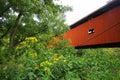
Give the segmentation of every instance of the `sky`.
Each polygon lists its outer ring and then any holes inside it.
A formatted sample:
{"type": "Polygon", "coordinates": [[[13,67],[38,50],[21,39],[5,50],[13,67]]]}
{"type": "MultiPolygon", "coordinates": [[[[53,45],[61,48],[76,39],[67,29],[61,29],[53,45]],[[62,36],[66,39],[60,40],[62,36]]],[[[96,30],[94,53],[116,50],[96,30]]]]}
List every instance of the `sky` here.
{"type": "Polygon", "coordinates": [[[85,17],[86,16],[91,13],[103,6],[109,2],[107,1],[111,1],[109,0],[61,0],[61,4],[70,6],[74,9],[73,10],[72,12],[66,12],[65,16],[66,14],[66,22],[65,23],[69,25],[70,25],[85,17]]]}

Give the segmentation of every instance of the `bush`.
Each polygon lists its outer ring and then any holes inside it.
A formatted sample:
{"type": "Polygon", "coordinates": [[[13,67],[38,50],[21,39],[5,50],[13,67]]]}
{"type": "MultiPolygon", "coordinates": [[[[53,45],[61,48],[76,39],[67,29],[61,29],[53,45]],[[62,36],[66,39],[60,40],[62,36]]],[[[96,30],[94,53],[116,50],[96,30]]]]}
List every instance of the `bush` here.
{"type": "Polygon", "coordinates": [[[57,41],[49,35],[43,34],[45,35],[43,35],[39,37],[29,37],[25,39],[26,40],[22,42],[14,48],[10,48],[6,46],[1,46],[0,57],[0,80],[119,80],[120,78],[120,52],[119,54],[120,49],[118,48],[110,48],[104,49],[106,48],[90,49],[84,49],[76,50],[71,46],[67,46],[67,42],[69,41],[65,41],[63,40],[57,41]]]}
{"type": "MultiPolygon", "coordinates": [[[[72,76],[70,77],[75,78],[73,77],[79,78],[79,80],[119,80],[120,78],[120,53],[118,52],[120,49],[118,48],[106,48],[101,49],[86,49],[80,50],[78,51],[82,54],[79,58],[77,54],[77,57],[74,57],[74,60],[71,60],[69,64],[71,63],[72,66],[70,67],[71,69],[69,70],[71,74],[72,73],[74,74],[72,75],[76,74],[75,75],[74,77],[72,76]],[[118,51],[116,52],[112,53],[114,52],[113,51],[118,51]],[[111,51],[109,51],[110,49],[111,51]]],[[[74,79],[72,80],[76,80],[78,79],[74,79]]]]}
{"type": "Polygon", "coordinates": [[[32,80],[37,79],[44,80],[57,79],[62,75],[62,71],[64,71],[64,67],[67,63],[68,59],[75,53],[76,53],[76,51],[73,47],[69,46],[66,46],[67,43],[68,42],[63,40],[57,41],[53,38],[51,38],[51,36],[45,34],[40,37],[36,38],[37,37],[29,37],[25,39],[26,40],[20,43],[20,44],[15,47],[17,48],[10,48],[6,46],[0,48],[2,49],[2,50],[0,54],[1,55],[0,58],[1,59],[0,62],[0,80],[32,80]],[[58,77],[56,76],[59,75],[58,77]]]}

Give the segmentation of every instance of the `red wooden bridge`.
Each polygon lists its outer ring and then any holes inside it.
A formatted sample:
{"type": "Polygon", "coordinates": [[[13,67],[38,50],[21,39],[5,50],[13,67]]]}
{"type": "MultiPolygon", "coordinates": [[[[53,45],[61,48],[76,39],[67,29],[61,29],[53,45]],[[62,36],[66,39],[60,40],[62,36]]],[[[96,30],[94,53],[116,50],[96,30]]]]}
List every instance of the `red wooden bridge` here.
{"type": "Polygon", "coordinates": [[[113,1],[104,6],[91,14],[82,19],[74,24],[70,26],[71,28],[72,29],[67,32],[66,33],[66,37],[65,35],[64,39],[71,39],[71,41],[70,45],[72,45],[76,47],[76,48],[93,47],[115,47],[113,46],[117,47],[120,46],[120,0],[113,0],[113,1]]]}

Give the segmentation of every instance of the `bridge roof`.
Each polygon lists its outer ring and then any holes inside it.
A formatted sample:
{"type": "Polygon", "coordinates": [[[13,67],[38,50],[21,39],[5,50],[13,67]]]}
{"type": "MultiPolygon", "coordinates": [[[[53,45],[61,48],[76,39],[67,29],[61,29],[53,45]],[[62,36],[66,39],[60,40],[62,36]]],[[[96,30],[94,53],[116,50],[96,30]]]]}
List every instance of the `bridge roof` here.
{"type": "Polygon", "coordinates": [[[70,26],[71,29],[77,27],[77,26],[86,22],[89,20],[94,18],[112,9],[113,8],[118,7],[116,6],[120,6],[120,0],[114,0],[110,2],[104,6],[100,8],[92,13],[88,15],[82,19],[81,19],[75,23],[70,26]]]}

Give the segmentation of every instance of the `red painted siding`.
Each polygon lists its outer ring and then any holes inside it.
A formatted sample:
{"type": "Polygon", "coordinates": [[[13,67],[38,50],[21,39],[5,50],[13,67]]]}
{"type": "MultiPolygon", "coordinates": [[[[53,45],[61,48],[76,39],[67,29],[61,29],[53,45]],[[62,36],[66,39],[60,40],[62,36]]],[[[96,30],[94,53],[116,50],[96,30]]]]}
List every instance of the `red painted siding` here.
{"type": "Polygon", "coordinates": [[[74,46],[81,46],[96,45],[100,44],[113,43],[120,42],[120,6],[117,7],[112,9],[113,10],[108,11],[103,14],[92,19],[74,28],[67,32],[66,33],[65,39],[71,39],[71,43],[70,44],[74,46]],[[88,32],[90,29],[94,29],[94,33],[90,34],[88,34],[88,32]]]}

